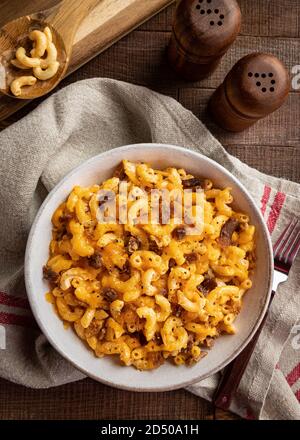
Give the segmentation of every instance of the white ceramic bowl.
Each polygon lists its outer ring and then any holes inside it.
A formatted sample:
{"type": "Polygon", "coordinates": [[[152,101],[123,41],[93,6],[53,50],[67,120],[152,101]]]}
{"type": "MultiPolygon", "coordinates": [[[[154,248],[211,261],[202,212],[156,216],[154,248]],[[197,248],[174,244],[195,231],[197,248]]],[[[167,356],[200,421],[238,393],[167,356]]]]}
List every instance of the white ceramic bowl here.
{"type": "Polygon", "coordinates": [[[27,293],[35,317],[41,329],[55,349],[80,370],[96,380],[118,388],[139,391],[159,391],[179,388],[205,378],[221,369],[238,355],[247,344],[258,327],[266,311],[271,291],[273,268],[272,246],[264,221],[248,192],[234,176],[217,163],[198,153],[174,146],[154,144],[137,144],[114,149],[99,155],[87,161],[72,171],[53,189],[44,202],[33,224],[28,240],[25,259],[25,273],[27,293]],[[71,330],[65,330],[61,321],[53,311],[52,306],[45,300],[45,293],[49,288],[42,276],[42,268],[48,257],[48,247],[51,235],[51,216],[55,209],[66,197],[75,185],[89,185],[101,182],[111,176],[114,169],[123,158],[135,161],[146,161],[158,168],[169,166],[182,167],[193,174],[210,178],[219,187],[231,186],[233,190],[234,205],[251,216],[252,223],[256,226],[257,258],[257,269],[253,278],[253,286],[245,296],[242,310],[235,323],[237,328],[236,336],[228,335],[219,337],[207,356],[192,367],[175,366],[168,362],[156,370],[141,372],[132,367],[119,366],[111,357],[96,358],[71,330]]]}

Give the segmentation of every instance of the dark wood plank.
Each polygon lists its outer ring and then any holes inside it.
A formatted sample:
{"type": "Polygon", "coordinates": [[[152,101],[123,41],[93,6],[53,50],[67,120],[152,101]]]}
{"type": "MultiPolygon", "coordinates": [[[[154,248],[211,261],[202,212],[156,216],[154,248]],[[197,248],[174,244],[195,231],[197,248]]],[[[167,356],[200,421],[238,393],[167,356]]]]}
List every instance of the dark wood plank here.
{"type": "Polygon", "coordinates": [[[299,146],[294,147],[284,146],[258,145],[234,145],[230,144],[226,148],[228,152],[242,161],[264,173],[278,177],[294,181],[300,183],[300,150],[299,146]]]}
{"type": "Polygon", "coordinates": [[[136,30],[113,46],[110,50],[103,53],[100,57],[96,57],[91,63],[88,69],[92,69],[95,75],[99,75],[136,83],[159,89],[161,87],[167,88],[180,87],[215,88],[223,81],[226,74],[239,59],[249,53],[255,51],[263,51],[273,53],[281,59],[286,65],[289,70],[295,65],[299,64],[300,43],[300,39],[291,40],[283,38],[278,38],[274,47],[274,40],[266,37],[238,37],[236,44],[232,47],[224,58],[214,74],[201,82],[189,83],[180,79],[172,70],[169,66],[166,59],[166,49],[170,36],[170,32],[149,32],[136,30]]]}
{"type": "Polygon", "coordinates": [[[206,107],[213,90],[207,89],[185,88],[180,90],[179,99],[181,103],[203,121],[212,132],[221,142],[224,146],[233,145],[240,145],[247,146],[252,145],[261,146],[288,146],[295,147],[300,155],[300,128],[298,123],[300,116],[299,93],[290,93],[288,100],[279,110],[270,115],[266,118],[259,121],[251,128],[241,133],[229,133],[218,127],[213,123],[207,112],[206,107]]]}
{"type": "MultiPolygon", "coordinates": [[[[238,37],[234,45],[230,48],[228,52],[213,75],[209,78],[202,81],[190,84],[183,81],[174,73],[168,65],[165,54],[170,35],[170,32],[152,32],[136,30],[116,44],[109,51],[105,51],[101,56],[94,59],[87,69],[88,71],[92,71],[94,76],[113,77],[117,79],[144,85],[151,87],[158,91],[188,87],[198,87],[215,88],[223,81],[226,74],[241,57],[254,51],[263,51],[272,53],[277,55],[286,65],[290,72],[293,67],[299,63],[300,43],[300,38],[297,39],[277,38],[274,45],[274,38],[242,36],[238,37]]],[[[163,11],[159,15],[168,13],[163,11]]],[[[81,60],[77,60],[79,65],[81,60]]]]}
{"type": "MultiPolygon", "coordinates": [[[[108,48],[125,35],[126,35],[146,20],[157,13],[172,2],[174,0],[153,0],[149,2],[142,0],[129,0],[125,2],[121,0],[102,0],[89,16],[87,20],[83,20],[76,34],[73,47],[71,60],[67,71],[67,75],[71,73],[108,48]]],[[[0,96],[0,117],[2,121],[29,103],[23,100],[19,100],[6,96],[0,96]]],[[[4,5],[8,11],[8,18],[14,7],[13,15],[21,15],[23,10],[21,3],[14,0],[10,5],[6,1],[4,5]]],[[[35,0],[25,0],[26,9],[35,9],[37,6],[35,0]]],[[[7,11],[2,7],[3,17],[7,11]]],[[[52,0],[48,3],[52,6],[52,0]]]]}
{"type": "Polygon", "coordinates": [[[176,3],[175,3],[168,7],[159,14],[154,17],[150,20],[141,25],[139,29],[141,30],[153,32],[162,31],[171,31],[173,18],[176,5],[176,3]]]}
{"type": "MultiPolygon", "coordinates": [[[[292,93],[286,105],[277,112],[265,119],[259,122],[253,127],[245,132],[237,134],[230,134],[215,126],[206,113],[206,104],[213,91],[209,88],[204,89],[196,88],[178,79],[169,68],[166,62],[164,51],[168,38],[168,33],[152,33],[135,31],[115,45],[101,56],[97,57],[76,73],[65,79],[60,88],[77,80],[99,76],[104,76],[145,85],[175,98],[177,97],[177,90],[180,86],[179,100],[186,107],[194,112],[212,131],[225,146],[234,145],[248,146],[252,145],[263,146],[290,146],[295,148],[284,155],[284,159],[278,162],[282,165],[278,168],[274,167],[278,176],[298,179],[297,171],[292,171],[289,177],[288,161],[296,152],[296,148],[300,143],[300,131],[298,122],[300,117],[299,94],[292,93]],[[283,162],[287,165],[282,166],[283,162]]],[[[11,118],[11,122],[19,118],[37,105],[38,100],[25,110],[11,118]]],[[[260,163],[251,165],[259,167],[260,163]]],[[[219,76],[223,68],[220,67],[219,76]]],[[[243,154],[239,156],[243,161],[243,154]]],[[[257,157],[253,153],[252,157],[257,157]]]]}
{"type": "Polygon", "coordinates": [[[184,82],[179,80],[169,67],[167,63],[165,53],[170,34],[166,32],[146,32],[137,30],[132,32],[100,56],[93,59],[89,64],[87,70],[98,76],[105,77],[109,77],[151,87],[170,89],[178,86],[178,84],[184,84],[184,82]]]}
{"type": "MultiPolygon", "coordinates": [[[[55,90],[48,95],[49,96],[68,85],[77,81],[97,77],[98,73],[95,74],[94,66],[92,61],[81,69],[80,69],[64,79],[56,88],[55,90]]],[[[0,131],[8,127],[15,122],[16,122],[25,116],[37,107],[41,103],[43,102],[44,98],[36,99],[25,106],[4,120],[0,121],[0,131]]],[[[177,100],[179,91],[178,91],[177,87],[163,87],[157,87],[156,90],[165,95],[172,97],[177,100]]],[[[114,75],[106,75],[106,77],[114,78],[114,75]]]]}
{"type": "MultiPolygon", "coordinates": [[[[184,85],[184,82],[179,80],[171,70],[167,64],[165,56],[165,48],[169,37],[167,33],[159,33],[156,39],[151,37],[148,45],[148,36],[153,35],[145,32],[134,31],[99,56],[95,57],[82,68],[76,71],[62,81],[58,86],[49,96],[67,85],[80,80],[96,77],[107,77],[147,86],[174,98],[178,97],[178,85],[184,85]],[[173,76],[173,81],[160,80],[165,78],[169,75],[173,76]]],[[[4,121],[0,121],[0,130],[15,122],[35,108],[41,102],[45,99],[45,97],[33,101],[11,116],[4,121]]]]}
{"type": "Polygon", "coordinates": [[[20,16],[34,13],[51,7],[59,3],[60,0],[22,0],[22,2],[19,0],[1,0],[0,28],[7,22],[20,16]]]}
{"type": "Polygon", "coordinates": [[[300,23],[299,19],[300,13],[300,2],[297,0],[244,0],[239,0],[243,17],[242,35],[277,37],[300,37],[300,23]]]}
{"type": "Polygon", "coordinates": [[[299,64],[300,43],[300,39],[276,38],[276,45],[273,38],[263,37],[259,37],[239,36],[234,44],[223,58],[219,66],[213,75],[209,78],[196,85],[203,87],[210,87],[215,88],[223,81],[226,75],[231,69],[234,64],[241,58],[246,55],[253,52],[261,52],[270,53],[278,57],[285,65],[291,74],[292,67],[299,64]]]}
{"type": "MultiPolygon", "coordinates": [[[[300,37],[300,2],[297,0],[239,0],[243,18],[241,35],[259,36],[278,37],[300,37]]],[[[172,26],[173,16],[175,8],[174,4],[158,15],[150,22],[146,22],[140,29],[150,31],[170,31],[172,26]]]]}
{"type": "Polygon", "coordinates": [[[214,419],[217,420],[240,420],[240,417],[228,411],[224,411],[218,408],[215,409],[214,419]]]}
{"type": "Polygon", "coordinates": [[[11,419],[132,419],[211,419],[213,415],[212,405],[184,390],[180,390],[167,393],[133,393],[119,390],[102,385],[89,379],[79,382],[45,390],[34,390],[13,384],[0,379],[0,420],[11,419]]]}

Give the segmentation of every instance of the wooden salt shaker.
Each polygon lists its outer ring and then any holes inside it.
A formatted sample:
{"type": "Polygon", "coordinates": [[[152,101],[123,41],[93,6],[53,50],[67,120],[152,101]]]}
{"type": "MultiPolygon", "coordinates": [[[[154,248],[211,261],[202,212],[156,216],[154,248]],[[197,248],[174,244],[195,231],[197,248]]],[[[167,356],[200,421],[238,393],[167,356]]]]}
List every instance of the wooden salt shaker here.
{"type": "Polygon", "coordinates": [[[283,104],[287,97],[290,89],[290,80],[289,75],[285,67],[279,59],[272,55],[263,53],[253,53],[245,57],[238,61],[226,77],[223,83],[215,92],[212,96],[209,103],[209,110],[216,123],[228,131],[237,132],[241,131],[251,126],[260,119],[265,117],[276,110],[283,104]]]}
{"type": "Polygon", "coordinates": [[[195,81],[200,80],[208,76],[215,70],[221,59],[236,38],[240,30],[241,24],[241,12],[236,0],[180,0],[177,6],[174,19],[172,36],[168,48],[168,58],[170,63],[180,76],[187,80],[195,81]]]}

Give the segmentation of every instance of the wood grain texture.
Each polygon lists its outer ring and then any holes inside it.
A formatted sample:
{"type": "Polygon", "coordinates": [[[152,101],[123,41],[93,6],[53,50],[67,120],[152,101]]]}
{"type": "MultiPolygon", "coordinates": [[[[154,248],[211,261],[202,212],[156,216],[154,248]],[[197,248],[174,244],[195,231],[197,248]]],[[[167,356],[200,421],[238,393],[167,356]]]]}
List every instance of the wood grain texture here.
{"type": "MultiPolygon", "coordinates": [[[[140,0],[99,0],[99,4],[91,12],[82,22],[75,37],[72,58],[66,76],[106,49],[146,20],[153,16],[165,7],[174,1],[174,0],[140,0]]],[[[0,98],[0,120],[4,119],[26,105],[29,101],[19,100],[2,95],[0,98]]],[[[2,18],[8,16],[10,19],[24,14],[24,12],[20,13],[20,3],[13,0],[12,4],[6,1],[1,11],[2,18]]],[[[34,0],[27,0],[21,4],[23,12],[23,4],[27,5],[27,10],[38,12],[42,7],[34,0]]],[[[53,6],[53,0],[49,0],[48,6],[53,6]]],[[[43,3],[44,8],[47,7],[47,2],[43,3]]],[[[9,20],[1,18],[6,22],[9,20]]]]}
{"type": "Polygon", "coordinates": [[[60,2],[60,0],[27,0],[20,2],[20,0],[1,0],[0,28],[6,23],[18,17],[34,13],[35,12],[49,8],[54,6],[60,2]]]}
{"type": "Polygon", "coordinates": [[[244,18],[242,30],[241,34],[254,36],[258,35],[272,37],[292,37],[290,38],[300,37],[300,23],[299,19],[300,13],[300,2],[293,0],[254,0],[250,1],[246,0],[240,0],[241,11],[244,18]]]}
{"type": "MultiPolygon", "coordinates": [[[[77,31],[83,21],[99,4],[99,0],[65,0],[57,6],[40,11],[34,14],[22,16],[8,22],[1,28],[0,35],[1,60],[2,66],[5,70],[6,76],[1,83],[1,92],[11,98],[19,98],[26,101],[43,96],[53,90],[64,77],[68,68],[77,31]],[[45,22],[52,29],[51,38],[56,49],[54,59],[58,62],[53,75],[46,81],[38,81],[33,78],[34,82],[30,87],[25,87],[17,94],[12,92],[9,80],[20,78],[25,75],[22,69],[16,69],[8,60],[14,53],[17,54],[16,50],[20,45],[29,50],[26,40],[31,34],[33,28],[41,30],[45,28],[45,22]],[[21,41],[19,36],[23,36],[21,41]]],[[[20,101],[16,99],[11,99],[11,105],[20,104],[20,101]]],[[[6,113],[6,108],[0,112],[0,117],[4,118],[6,113]]],[[[36,74],[33,68],[33,72],[27,72],[39,79],[40,75],[36,74]]],[[[47,49],[47,57],[49,57],[49,50],[47,49]]],[[[42,54],[46,51],[43,47],[42,54]]]]}
{"type": "Polygon", "coordinates": [[[242,161],[264,173],[289,180],[300,182],[300,150],[299,145],[294,147],[285,146],[263,145],[264,144],[256,145],[235,145],[230,143],[226,148],[229,153],[237,157],[242,161]]]}
{"type": "MultiPolygon", "coordinates": [[[[158,12],[166,6],[175,0],[99,0],[98,5],[93,10],[85,19],[80,26],[76,34],[75,40],[75,44],[85,39],[94,32],[100,30],[102,40],[97,43],[101,43],[107,39],[110,40],[115,35],[127,28],[127,32],[132,29],[132,25],[136,26],[140,24],[145,20],[150,18],[154,14],[158,12]],[[103,25],[106,33],[100,29],[103,25]],[[115,17],[117,21],[114,21],[115,17]]],[[[61,0],[21,0],[1,0],[0,28],[9,21],[15,18],[47,9],[59,4],[61,0]]],[[[86,43],[88,46],[88,39],[86,43]]]]}
{"type": "Polygon", "coordinates": [[[277,111],[259,121],[252,127],[240,133],[230,133],[223,130],[213,123],[207,111],[207,104],[212,93],[211,89],[204,88],[200,89],[196,88],[185,88],[180,90],[179,99],[183,106],[189,109],[204,122],[217,138],[226,146],[233,144],[246,145],[267,145],[272,146],[276,145],[297,147],[300,151],[300,130],[299,125],[295,122],[300,116],[300,95],[297,93],[290,93],[287,102],[277,111]]]}
{"type": "Polygon", "coordinates": [[[274,46],[274,40],[267,37],[238,37],[235,43],[229,50],[220,65],[212,76],[200,82],[188,83],[180,79],[172,70],[167,63],[165,55],[166,49],[170,36],[169,32],[150,32],[138,30],[130,34],[127,39],[121,40],[117,46],[113,46],[109,53],[105,53],[95,61],[101,68],[101,76],[107,76],[114,70],[114,75],[121,79],[127,78],[128,81],[133,80],[143,85],[164,86],[169,86],[187,88],[193,87],[198,88],[216,88],[224,79],[225,75],[240,58],[254,51],[263,51],[272,53],[280,58],[290,71],[293,66],[300,63],[299,52],[300,54],[300,39],[293,40],[278,38],[274,46]],[[109,57],[110,63],[107,62],[109,57]]]}
{"type": "Polygon", "coordinates": [[[217,420],[240,420],[240,417],[228,411],[225,411],[221,409],[217,408],[216,407],[214,414],[214,419],[217,420]]]}
{"type": "MultiPolygon", "coordinates": [[[[173,32],[168,47],[168,60],[173,69],[184,79],[190,81],[200,81],[213,73],[218,65],[222,56],[226,53],[228,49],[235,41],[237,36],[240,32],[242,17],[240,8],[236,0],[227,0],[225,4],[223,0],[215,0],[210,6],[216,11],[224,13],[226,17],[225,21],[219,21],[215,22],[214,20],[224,18],[223,14],[209,18],[211,22],[207,22],[208,17],[201,13],[205,13],[205,9],[198,11],[201,7],[199,4],[195,6],[195,0],[182,0],[178,4],[175,10],[172,26],[173,32]]],[[[208,9],[207,14],[214,10],[208,9]]]]}
{"type": "MultiPolygon", "coordinates": [[[[214,89],[222,82],[226,74],[240,58],[254,51],[263,51],[273,53],[281,59],[290,72],[293,66],[300,63],[300,39],[291,40],[282,38],[276,39],[276,47],[272,39],[265,37],[238,37],[236,42],[229,50],[212,76],[200,82],[188,83],[178,78],[167,63],[165,53],[170,36],[169,32],[157,32],[151,33],[141,30],[132,32],[126,39],[121,40],[117,46],[113,46],[109,53],[104,53],[102,57],[96,58],[94,68],[98,76],[111,77],[112,73],[114,78],[147,86],[159,90],[159,88],[194,88],[198,89],[203,87],[214,89]]],[[[7,115],[17,110],[19,102],[10,112],[7,107],[12,100],[6,97],[0,97],[0,111],[7,111],[7,115]]],[[[74,53],[74,61],[71,62],[70,71],[74,70],[73,62],[77,65],[83,64],[82,51],[77,49],[75,44],[74,53]]]]}
{"type": "MultiPolygon", "coordinates": [[[[154,29],[157,27],[161,30],[154,32],[148,32],[149,22],[143,26],[135,33],[130,34],[129,39],[123,40],[118,48],[118,56],[112,59],[113,66],[101,60],[102,65],[107,69],[113,70],[116,78],[154,87],[158,84],[164,87],[185,87],[186,83],[178,78],[166,63],[165,50],[169,40],[175,5],[171,5],[152,20],[154,29]],[[146,56],[149,62],[143,61],[146,56]],[[165,28],[169,31],[161,31],[165,28]]],[[[111,44],[119,39],[145,18],[141,19],[142,11],[136,6],[143,0],[134,0],[138,2],[128,6],[113,17],[111,7],[106,13],[109,18],[97,28],[95,23],[96,19],[92,13],[79,29],[68,73],[69,74],[95,56],[95,54],[105,50],[111,44]],[[90,28],[87,36],[86,28],[90,28]]],[[[274,45],[274,39],[267,36],[262,37],[240,36],[222,60],[220,65],[211,77],[201,82],[192,83],[194,87],[216,88],[224,79],[224,72],[229,72],[233,65],[242,57],[254,51],[262,51],[271,53],[279,57],[291,72],[292,67],[299,64],[300,38],[277,38],[274,45]]],[[[290,36],[299,33],[299,15],[294,18],[294,13],[300,11],[300,3],[295,0],[289,0],[290,9],[283,8],[279,0],[272,1],[272,7],[269,1],[254,0],[254,6],[247,0],[243,0],[240,7],[245,10],[243,17],[243,24],[253,30],[252,22],[257,19],[256,32],[258,32],[257,26],[265,25],[264,31],[260,30],[263,35],[268,35],[267,28],[274,25],[273,7],[276,11],[284,9],[281,15],[282,23],[281,28],[276,25],[277,32],[282,32],[280,28],[293,29],[290,36]],[[259,11],[260,21],[253,11],[259,11]],[[285,26],[288,20],[290,26],[285,26]]],[[[25,104],[6,97],[0,97],[0,113],[7,117],[25,104]]],[[[103,8],[107,3],[103,3],[97,9],[96,17],[101,14],[103,8]]],[[[102,76],[110,76],[110,72],[100,70],[102,76]]],[[[172,0],[153,0],[166,4],[172,0]]],[[[43,0],[43,4],[49,1],[53,6],[54,0],[43,0]]],[[[143,6],[143,14],[150,15],[149,8],[146,13],[143,6]]],[[[37,3],[35,0],[27,0],[28,3],[34,2],[35,8],[37,3]]],[[[104,0],[111,5],[113,0],[104,0]]]]}
{"type": "Polygon", "coordinates": [[[44,390],[33,390],[0,380],[0,420],[11,419],[99,419],[170,419],[213,419],[213,410],[210,404],[183,390],[174,391],[170,393],[133,393],[119,390],[102,385],[91,380],[87,379],[79,382],[55,388],[44,390]]]}
{"type": "MultiPolygon", "coordinates": [[[[238,0],[243,17],[240,35],[257,36],[280,37],[295,38],[300,37],[300,2],[296,0],[238,0]]],[[[173,17],[175,6],[168,8],[154,18],[151,22],[147,22],[141,26],[141,30],[150,31],[171,31],[173,17]]]]}

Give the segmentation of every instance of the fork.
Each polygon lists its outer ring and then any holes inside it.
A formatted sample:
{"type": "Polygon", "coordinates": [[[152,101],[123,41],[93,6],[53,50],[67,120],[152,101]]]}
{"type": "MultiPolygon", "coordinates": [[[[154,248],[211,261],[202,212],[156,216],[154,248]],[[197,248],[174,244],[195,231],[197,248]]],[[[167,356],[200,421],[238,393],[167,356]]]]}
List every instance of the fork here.
{"type": "MultiPolygon", "coordinates": [[[[268,315],[267,312],[259,328],[250,342],[238,356],[225,369],[213,399],[214,404],[218,407],[225,410],[229,409],[232,399],[239,385],[254,349],[268,315]]],[[[273,247],[274,255],[274,270],[273,289],[270,302],[269,307],[279,284],[287,280],[289,271],[295,259],[300,248],[300,221],[294,217],[292,220],[281,234],[273,247]]]]}

